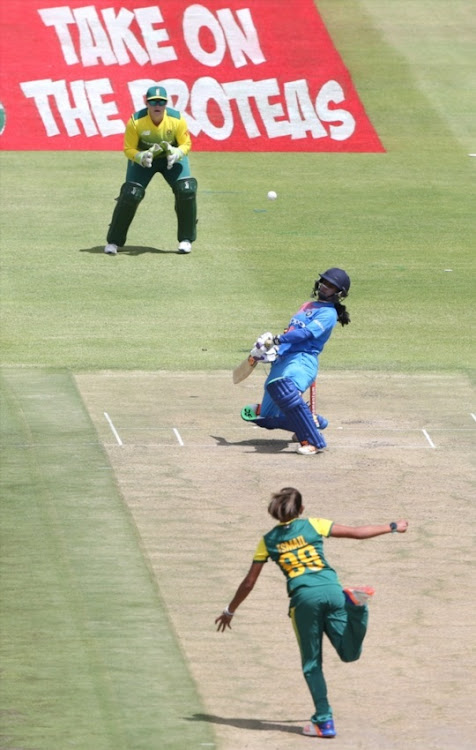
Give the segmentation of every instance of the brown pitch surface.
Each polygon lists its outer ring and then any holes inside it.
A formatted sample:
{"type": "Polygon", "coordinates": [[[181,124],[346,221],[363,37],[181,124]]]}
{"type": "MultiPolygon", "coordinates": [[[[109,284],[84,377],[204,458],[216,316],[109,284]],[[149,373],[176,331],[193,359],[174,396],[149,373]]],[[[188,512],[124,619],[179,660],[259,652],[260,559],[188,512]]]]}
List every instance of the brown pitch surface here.
{"type": "Polygon", "coordinates": [[[239,419],[242,405],[260,400],[265,371],[260,370],[236,387],[230,373],[110,372],[77,374],[77,384],[113,466],[119,489],[134,519],[142,546],[158,584],[174,628],[205,706],[205,715],[195,719],[213,722],[218,750],[300,750],[320,741],[299,735],[313,709],[300,668],[298,650],[288,617],[284,578],[275,566],[268,564],[251,596],[240,608],[230,633],[216,634],[214,622],[248,568],[259,537],[273,525],[266,511],[270,493],[288,484],[303,492],[307,515],[320,516],[347,524],[388,522],[405,516],[410,524],[407,535],[389,535],[366,541],[326,540],[326,555],[344,583],[369,583],[376,588],[363,655],[358,663],[342,664],[327,643],[324,648],[324,667],[338,735],[334,742],[341,750],[410,748],[420,750],[474,749],[473,686],[475,681],[474,526],[476,420],[473,388],[463,375],[412,375],[328,372],[318,378],[317,409],[329,419],[327,452],[315,457],[298,456],[286,433],[262,431],[239,419]]]}

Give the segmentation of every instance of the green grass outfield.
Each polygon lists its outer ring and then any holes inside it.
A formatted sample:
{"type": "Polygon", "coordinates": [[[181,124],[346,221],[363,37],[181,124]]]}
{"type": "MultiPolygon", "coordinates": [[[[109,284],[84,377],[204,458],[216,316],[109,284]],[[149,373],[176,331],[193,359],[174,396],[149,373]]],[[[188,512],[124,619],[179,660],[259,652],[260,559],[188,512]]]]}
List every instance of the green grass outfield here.
{"type": "Polygon", "coordinates": [[[118,492],[110,466],[70,375],[64,372],[8,368],[2,375],[2,431],[8,442],[2,453],[2,680],[0,690],[2,713],[1,749],[63,750],[70,747],[85,750],[155,750],[199,747],[213,741],[207,725],[186,720],[202,709],[180,649],[176,641],[155,580],[142,553],[141,543],[126,506],[118,492]]]}
{"type": "Polygon", "coordinates": [[[4,711],[2,748],[107,750],[183,750],[213,742],[207,726],[185,720],[200,709],[200,700],[174,638],[132,522],[116,488],[109,464],[74,386],[71,373],[98,369],[187,370],[232,369],[262,330],[279,331],[309,294],[318,272],[336,264],[345,268],[353,279],[348,304],[353,324],[335,332],[321,361],[324,369],[467,372],[474,379],[475,191],[476,154],[474,10],[470,1],[328,0],[317,3],[388,153],[375,155],[192,153],[192,168],[199,182],[199,237],[190,256],[176,256],[175,221],[169,192],[160,181],[153,182],[130,230],[128,250],[113,259],[102,254],[106,231],[126,164],[121,153],[2,153],[1,158],[1,259],[3,490],[2,512],[3,554],[1,623],[3,673],[0,696],[4,711]],[[265,199],[270,188],[279,194],[272,204],[265,199]]]}

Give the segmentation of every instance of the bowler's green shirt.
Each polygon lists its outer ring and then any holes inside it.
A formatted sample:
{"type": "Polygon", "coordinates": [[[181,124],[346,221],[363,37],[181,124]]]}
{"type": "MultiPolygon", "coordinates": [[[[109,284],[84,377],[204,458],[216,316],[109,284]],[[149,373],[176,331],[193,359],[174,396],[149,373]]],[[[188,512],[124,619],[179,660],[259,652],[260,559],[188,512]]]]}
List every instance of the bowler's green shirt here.
{"type": "Polygon", "coordinates": [[[270,558],[277,563],[287,580],[287,589],[290,596],[299,587],[320,585],[337,582],[337,576],[335,571],[326,561],[323,549],[323,538],[329,536],[334,521],[318,518],[301,519],[297,518],[284,523],[279,524],[261,538],[252,561],[264,563],[270,558]]]}

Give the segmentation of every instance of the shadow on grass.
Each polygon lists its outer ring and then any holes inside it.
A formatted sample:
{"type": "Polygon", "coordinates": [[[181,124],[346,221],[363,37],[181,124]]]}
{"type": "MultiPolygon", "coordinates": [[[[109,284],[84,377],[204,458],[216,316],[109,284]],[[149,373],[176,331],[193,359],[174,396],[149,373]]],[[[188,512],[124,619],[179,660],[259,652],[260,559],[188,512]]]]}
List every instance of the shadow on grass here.
{"type": "Polygon", "coordinates": [[[302,735],[302,728],[290,725],[290,722],[281,723],[277,723],[265,720],[255,719],[229,718],[207,714],[198,713],[184,719],[188,721],[194,721],[231,726],[241,729],[247,729],[257,731],[279,731],[294,734],[302,735]]]}
{"type": "Polygon", "coordinates": [[[278,453],[283,451],[289,447],[290,440],[285,440],[271,439],[267,440],[251,439],[232,442],[223,437],[211,435],[209,436],[214,439],[219,447],[237,446],[248,447],[253,447],[257,453],[278,453]]]}
{"type": "MultiPolygon", "coordinates": [[[[123,255],[137,256],[145,253],[162,254],[180,254],[175,250],[168,250],[145,246],[127,246],[118,250],[118,254],[123,255]]],[[[94,254],[104,254],[104,245],[99,246],[95,246],[88,248],[80,248],[79,251],[94,254]]]]}

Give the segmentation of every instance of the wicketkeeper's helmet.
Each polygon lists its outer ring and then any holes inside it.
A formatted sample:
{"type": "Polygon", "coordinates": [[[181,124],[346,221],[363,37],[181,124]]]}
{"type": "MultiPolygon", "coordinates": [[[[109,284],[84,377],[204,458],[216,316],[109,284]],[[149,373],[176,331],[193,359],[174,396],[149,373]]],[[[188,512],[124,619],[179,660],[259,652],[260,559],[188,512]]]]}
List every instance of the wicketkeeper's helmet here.
{"type": "Polygon", "coordinates": [[[348,295],[351,283],[349,276],[345,271],[339,268],[331,268],[319,275],[319,281],[324,280],[332,284],[339,290],[341,299],[348,295]]]}

